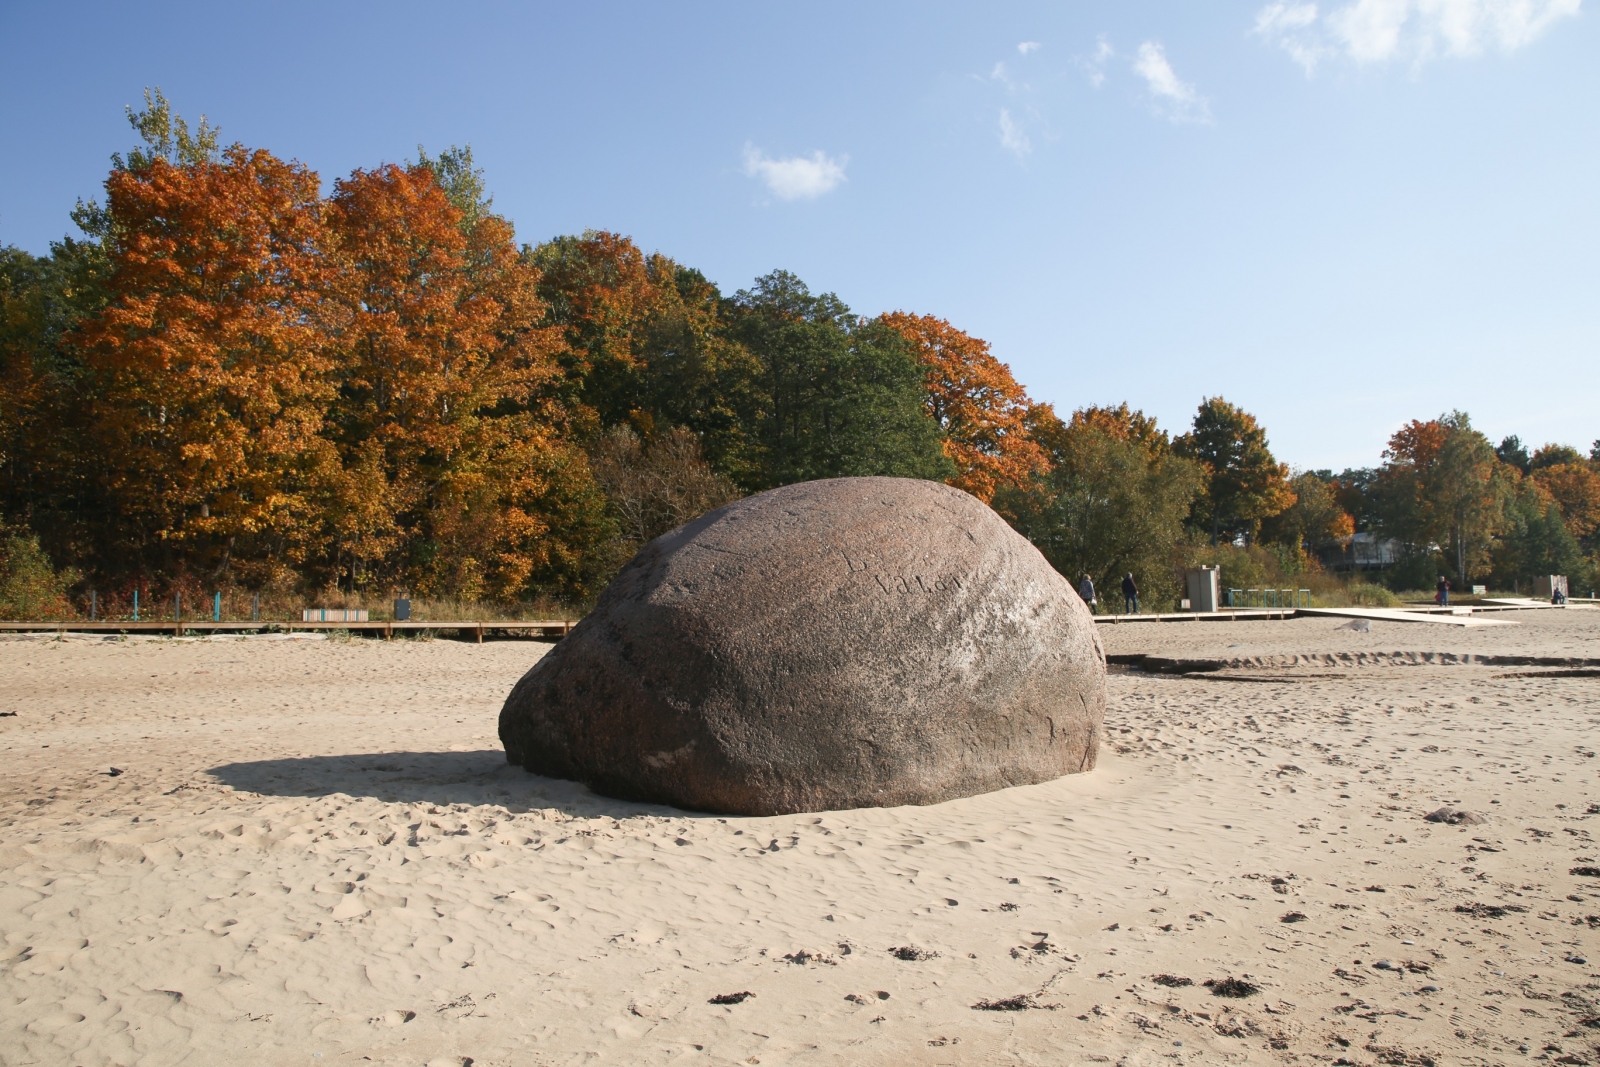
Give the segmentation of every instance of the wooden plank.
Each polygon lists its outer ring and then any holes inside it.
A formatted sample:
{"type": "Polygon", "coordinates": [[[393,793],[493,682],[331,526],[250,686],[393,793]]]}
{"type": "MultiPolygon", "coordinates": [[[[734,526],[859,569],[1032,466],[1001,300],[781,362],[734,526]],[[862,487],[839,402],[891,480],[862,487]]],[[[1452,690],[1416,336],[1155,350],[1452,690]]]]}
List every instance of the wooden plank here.
{"type": "Polygon", "coordinates": [[[1379,608],[1312,608],[1300,610],[1300,614],[1315,617],[1330,617],[1418,623],[1428,623],[1469,627],[1519,625],[1515,621],[1498,619],[1475,619],[1470,616],[1470,609],[1460,609],[1461,613],[1444,614],[1438,611],[1428,612],[1379,608]]]}
{"type": "Polygon", "coordinates": [[[1270,621],[1289,619],[1295,617],[1296,609],[1231,609],[1215,612],[1193,612],[1159,613],[1132,615],[1100,615],[1093,617],[1096,624],[1109,624],[1155,622],[1185,622],[1270,621]]]}
{"type": "Polygon", "coordinates": [[[221,622],[163,621],[20,621],[0,621],[0,632],[21,632],[148,633],[201,631],[212,633],[246,631],[313,632],[339,630],[379,633],[391,637],[397,631],[449,630],[482,633],[492,629],[511,631],[549,631],[559,637],[570,631],[573,623],[563,620],[412,621],[407,622],[371,621],[365,623],[225,621],[221,622]]]}

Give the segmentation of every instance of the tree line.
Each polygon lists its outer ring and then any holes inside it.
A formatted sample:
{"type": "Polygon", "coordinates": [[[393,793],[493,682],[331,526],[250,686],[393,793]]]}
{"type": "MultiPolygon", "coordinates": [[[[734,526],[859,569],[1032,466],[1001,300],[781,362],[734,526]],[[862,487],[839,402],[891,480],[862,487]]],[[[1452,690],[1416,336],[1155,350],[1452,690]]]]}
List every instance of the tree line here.
{"type": "Polygon", "coordinates": [[[1173,436],[1129,406],[1081,408],[1066,419],[1029,396],[984,342],[929,314],[862,315],[782,270],[726,295],[699,272],[606,231],[519,245],[465,148],[354,172],[330,185],[304,165],[221,140],[204,120],[192,131],[157,92],[129,117],[141,144],[113,160],[102,199],[77,204],[78,231],[41,256],[0,248],[0,547],[13,605],[94,588],[106,598],[216,588],[516,601],[589,598],[645,540],[741,495],[816,477],[875,474],[944,480],[990,503],[1067,575],[1104,583],[1134,571],[1154,604],[1176,599],[1184,566],[1209,559],[1241,583],[1314,571],[1317,546],[1369,529],[1406,546],[1398,576],[1421,585],[1428,570],[1509,584],[1536,573],[1591,574],[1600,512],[1600,456],[1551,445],[1529,456],[1513,438],[1496,450],[1458,413],[1403,429],[1376,470],[1292,473],[1274,458],[1258,420],[1219,397],[1205,400],[1187,431],[1173,436]]]}

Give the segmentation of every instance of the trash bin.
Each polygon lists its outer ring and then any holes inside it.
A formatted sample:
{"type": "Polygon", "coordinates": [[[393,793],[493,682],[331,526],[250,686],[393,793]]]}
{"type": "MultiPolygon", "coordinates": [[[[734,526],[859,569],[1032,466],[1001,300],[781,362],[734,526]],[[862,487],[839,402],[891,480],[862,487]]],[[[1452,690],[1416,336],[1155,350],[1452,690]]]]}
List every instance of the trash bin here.
{"type": "Polygon", "coordinates": [[[1217,612],[1220,604],[1220,575],[1219,568],[1215,566],[1203,566],[1186,572],[1187,589],[1191,610],[1198,612],[1217,612]]]}
{"type": "Polygon", "coordinates": [[[409,598],[397,598],[394,600],[393,613],[393,617],[394,621],[410,621],[411,605],[409,598]]]}

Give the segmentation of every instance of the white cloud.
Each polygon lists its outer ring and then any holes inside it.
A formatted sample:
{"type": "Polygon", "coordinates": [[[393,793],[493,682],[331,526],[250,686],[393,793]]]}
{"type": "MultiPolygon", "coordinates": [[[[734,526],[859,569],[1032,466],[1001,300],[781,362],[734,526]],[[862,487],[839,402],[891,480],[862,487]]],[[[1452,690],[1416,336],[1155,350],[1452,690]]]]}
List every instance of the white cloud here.
{"type": "Polygon", "coordinates": [[[1079,61],[1079,65],[1083,68],[1091,84],[1097,89],[1101,87],[1105,80],[1104,66],[1116,54],[1105,35],[1100,35],[1097,39],[1095,51],[1088,59],[1079,61]]]}
{"type": "MultiPolygon", "coordinates": [[[[1027,127],[1040,117],[1031,102],[1036,98],[1034,87],[1004,60],[995,64],[987,80],[1003,87],[1005,96],[1011,104],[998,110],[998,138],[1001,146],[1014,155],[1020,163],[1032,153],[1033,145],[1027,127]]],[[[1024,41],[1017,46],[1018,52],[1024,57],[1041,47],[1038,42],[1024,41]]]]}
{"type": "Polygon", "coordinates": [[[783,200],[814,199],[831,191],[846,180],[845,169],[849,156],[831,158],[818,149],[810,157],[800,156],[783,159],[768,158],[759,149],[747,144],[744,151],[744,171],[747,176],[761,178],[773,195],[783,200]]]}
{"type": "Polygon", "coordinates": [[[1401,60],[1417,65],[1440,56],[1463,58],[1476,56],[1492,47],[1508,53],[1532,43],[1555,23],[1578,14],[1583,0],[1352,0],[1321,15],[1315,3],[1276,0],[1259,11],[1253,33],[1282,48],[1311,75],[1320,58],[1340,54],[1361,65],[1401,60]]]}
{"type": "Polygon", "coordinates": [[[1317,21],[1318,10],[1316,4],[1275,2],[1258,12],[1253,32],[1259,36],[1278,44],[1310,75],[1326,51],[1308,31],[1317,21]]]}
{"type": "Polygon", "coordinates": [[[1175,122],[1209,122],[1210,116],[1208,103],[1199,96],[1194,86],[1179,80],[1159,43],[1147,41],[1140,45],[1133,68],[1135,72],[1144,78],[1158,112],[1175,122]]]}
{"type": "Polygon", "coordinates": [[[999,118],[1000,143],[1020,160],[1030,154],[1032,150],[1031,142],[1024,130],[1015,122],[1008,109],[1002,107],[999,118]]]}

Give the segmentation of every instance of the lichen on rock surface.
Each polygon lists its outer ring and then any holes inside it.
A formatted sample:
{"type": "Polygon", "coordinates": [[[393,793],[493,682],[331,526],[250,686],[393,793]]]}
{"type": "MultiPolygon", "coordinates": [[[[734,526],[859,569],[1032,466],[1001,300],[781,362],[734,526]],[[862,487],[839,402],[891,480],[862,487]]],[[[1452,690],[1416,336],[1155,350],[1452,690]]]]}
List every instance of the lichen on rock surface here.
{"type": "Polygon", "coordinates": [[[1105,706],[1105,656],[1091,616],[1064,579],[990,508],[963,491],[924,480],[872,477],[834,479],[784,486],[730,504],[647,544],[605,589],[595,609],[519,681],[501,712],[499,730],[509,760],[539,774],[581,781],[602,794],[699,810],[753,815],[905,804],[927,804],[1087,770],[1094,766],[1105,706]]]}

